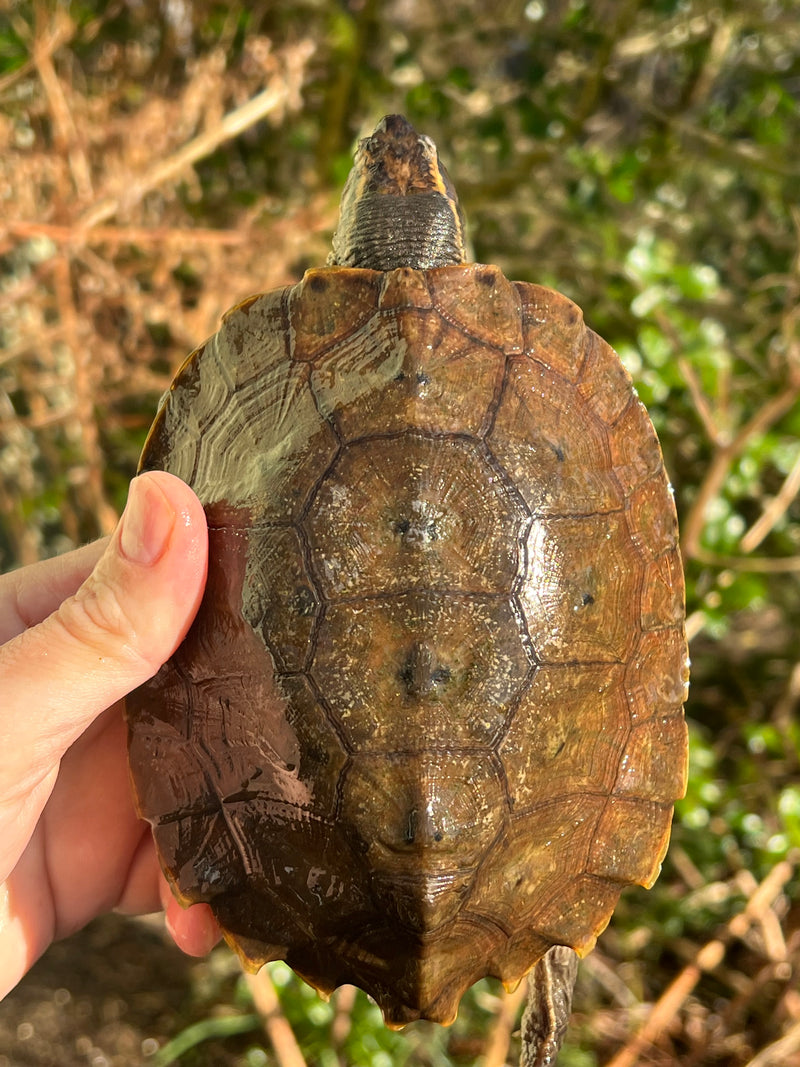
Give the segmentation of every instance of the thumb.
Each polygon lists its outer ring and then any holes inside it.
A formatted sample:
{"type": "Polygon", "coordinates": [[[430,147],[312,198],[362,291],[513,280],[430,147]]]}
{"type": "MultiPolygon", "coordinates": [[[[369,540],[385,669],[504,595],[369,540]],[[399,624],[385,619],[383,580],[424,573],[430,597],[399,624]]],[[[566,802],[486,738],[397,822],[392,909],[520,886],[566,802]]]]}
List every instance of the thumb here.
{"type": "Polygon", "coordinates": [[[49,617],[0,648],[0,810],[5,815],[16,811],[35,820],[50,794],[62,754],[102,711],[154,674],[182,640],[201,600],[207,564],[207,536],[203,509],[193,492],[181,480],[160,471],[139,475],[132,483],[125,512],[105,551],[85,583],[49,617]]]}

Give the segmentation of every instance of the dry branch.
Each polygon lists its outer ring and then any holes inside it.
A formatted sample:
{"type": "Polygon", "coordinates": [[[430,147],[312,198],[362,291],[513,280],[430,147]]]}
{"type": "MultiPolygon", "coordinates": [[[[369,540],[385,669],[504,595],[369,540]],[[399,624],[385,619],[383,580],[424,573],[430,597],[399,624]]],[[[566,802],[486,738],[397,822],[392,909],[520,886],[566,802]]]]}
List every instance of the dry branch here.
{"type": "MultiPolygon", "coordinates": [[[[699,490],[692,508],[683,525],[682,550],[687,559],[699,558],[701,550],[700,541],[706,518],[706,512],[712,500],[718,496],[729,474],[731,466],[752,439],[764,433],[794,407],[800,397],[800,381],[793,381],[778,394],[765,403],[739,431],[729,443],[718,447],[699,490]]],[[[783,561],[767,561],[771,563],[780,563],[783,561]]]]}
{"type": "Polygon", "coordinates": [[[246,974],[245,979],[257,1010],[263,1021],[265,1032],[273,1048],[279,1067],[307,1067],[306,1063],[289,1022],[284,1015],[270,975],[268,967],[264,966],[256,975],[246,974]]]}
{"type": "Polygon", "coordinates": [[[525,1001],[528,983],[523,979],[512,993],[504,993],[499,999],[499,1006],[494,1018],[486,1044],[483,1058],[481,1062],[482,1067],[502,1067],[507,1063],[510,1040],[514,1027],[518,1022],[520,1011],[525,1001]]]}
{"type": "Polygon", "coordinates": [[[648,1046],[653,1045],[666,1030],[697,984],[703,972],[713,970],[722,962],[728,943],[735,938],[743,938],[752,924],[762,921],[765,911],[769,909],[794,872],[794,865],[786,861],[777,864],[754,892],[743,911],[731,919],[719,937],[707,942],[698,952],[694,961],[683,970],[654,1005],[643,1026],[608,1063],[605,1067],[635,1067],[638,1057],[648,1046]]]}
{"type": "Polygon", "coordinates": [[[749,553],[759,545],[784,515],[800,490],[800,450],[796,459],[780,490],[765,508],[761,516],[741,538],[740,545],[742,552],[749,553]]]}
{"type": "Polygon", "coordinates": [[[104,198],[81,215],[78,221],[79,229],[88,229],[112,217],[119,211],[127,212],[142,200],[147,193],[165,183],[180,179],[188,168],[211,153],[226,141],[240,134],[262,119],[286,106],[299,95],[302,73],[312,50],[309,42],[304,41],[295,46],[295,65],[297,80],[291,80],[287,77],[275,77],[270,86],[244,104],[225,115],[218,125],[200,134],[168,158],[154,165],[143,175],[132,178],[130,185],[123,196],[104,198]]]}

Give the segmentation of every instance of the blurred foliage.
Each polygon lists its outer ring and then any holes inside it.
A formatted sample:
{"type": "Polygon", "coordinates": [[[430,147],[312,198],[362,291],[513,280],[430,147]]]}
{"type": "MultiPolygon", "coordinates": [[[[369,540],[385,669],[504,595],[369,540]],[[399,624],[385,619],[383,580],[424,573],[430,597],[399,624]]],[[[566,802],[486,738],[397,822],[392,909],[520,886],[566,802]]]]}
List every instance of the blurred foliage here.
{"type": "MultiPolygon", "coordinates": [[[[693,666],[691,778],[662,878],[650,895],[630,891],[585,969],[563,1065],[584,1067],[605,1062],[639,1017],[616,980],[646,1004],[742,909],[761,880],[800,850],[800,664],[800,208],[800,7],[795,0],[657,0],[500,0],[492,5],[428,0],[307,0],[251,4],[149,0],[11,3],[0,14],[0,343],[0,562],[5,568],[65,549],[112,527],[159,393],[190,348],[214,329],[221,311],[252,291],[292,281],[308,266],[323,262],[354,140],[385,113],[399,110],[435,139],[462,198],[478,260],[498,263],[509,277],[552,285],[582,304],[590,324],[619,350],[660,433],[682,523],[693,666]],[[234,137],[217,135],[222,118],[270,88],[280,102],[234,137]],[[187,164],[176,153],[195,141],[204,144],[187,164]]],[[[701,980],[643,1064],[743,1064],[798,1023],[800,1007],[790,995],[792,967],[800,965],[800,887],[795,873],[774,907],[781,925],[755,924],[701,980]]],[[[485,1032],[498,1002],[494,987],[481,984],[465,1009],[466,1027],[401,1037],[385,1031],[366,1000],[357,999],[343,1061],[362,1064],[473,1062],[478,1053],[465,1035],[485,1032]]],[[[312,1063],[334,1063],[325,1034],[331,1010],[278,968],[282,1003],[312,1063]]],[[[272,1063],[267,1053],[241,1048],[240,1063],[272,1063]]],[[[200,1043],[180,1063],[224,1062],[203,1059],[200,1043]]],[[[794,1045],[778,1061],[800,1064],[794,1045]]]]}

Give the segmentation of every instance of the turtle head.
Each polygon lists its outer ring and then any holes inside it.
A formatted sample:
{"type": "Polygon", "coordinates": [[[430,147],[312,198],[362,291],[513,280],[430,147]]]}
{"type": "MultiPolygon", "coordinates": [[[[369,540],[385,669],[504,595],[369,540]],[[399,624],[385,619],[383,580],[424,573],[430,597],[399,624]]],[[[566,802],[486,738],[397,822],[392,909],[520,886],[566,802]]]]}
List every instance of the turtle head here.
{"type": "Polygon", "coordinates": [[[372,135],[360,141],[341,201],[339,225],[334,236],[329,265],[364,268],[385,271],[403,267],[422,269],[463,263],[467,260],[464,221],[455,191],[432,140],[418,132],[402,115],[388,115],[381,120],[372,135]]]}

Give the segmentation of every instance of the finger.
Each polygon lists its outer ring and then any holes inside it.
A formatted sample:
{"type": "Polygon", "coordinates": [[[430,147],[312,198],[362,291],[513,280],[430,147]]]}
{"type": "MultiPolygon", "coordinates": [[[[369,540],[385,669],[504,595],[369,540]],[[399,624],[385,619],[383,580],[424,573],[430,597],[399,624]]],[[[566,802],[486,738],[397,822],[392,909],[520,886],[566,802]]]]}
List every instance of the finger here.
{"type": "Polygon", "coordinates": [[[206,956],[223,936],[209,904],[200,903],[185,907],[179,903],[162,876],[161,883],[161,897],[166,926],[176,945],[186,954],[192,956],[206,956]]]}
{"type": "Polygon", "coordinates": [[[0,691],[4,695],[0,715],[0,813],[8,816],[16,803],[27,822],[47,799],[61,755],[101,711],[153,675],[175,649],[191,623],[203,591],[207,554],[205,519],[197,498],[182,481],[162,472],[152,472],[133,480],[127,508],[101,559],[79,590],[38,626],[24,632],[0,649],[0,691]]]}
{"type": "Polygon", "coordinates": [[[123,902],[130,910],[147,911],[159,907],[156,859],[149,827],[137,820],[130,795],[126,762],[126,730],[118,704],[102,714],[78,740],[61,761],[55,787],[31,837],[4,884],[0,896],[0,995],[11,989],[55,938],[67,936],[95,917],[123,902]],[[148,881],[145,857],[150,859],[148,881]]]}
{"type": "Polygon", "coordinates": [[[0,645],[40,622],[59,607],[66,598],[73,595],[90,574],[108,543],[108,537],[91,544],[48,560],[0,576],[0,645]]]}

